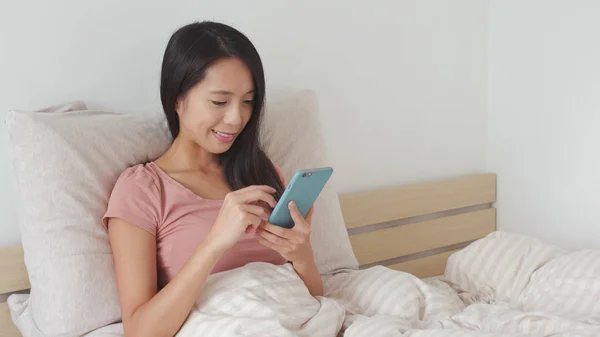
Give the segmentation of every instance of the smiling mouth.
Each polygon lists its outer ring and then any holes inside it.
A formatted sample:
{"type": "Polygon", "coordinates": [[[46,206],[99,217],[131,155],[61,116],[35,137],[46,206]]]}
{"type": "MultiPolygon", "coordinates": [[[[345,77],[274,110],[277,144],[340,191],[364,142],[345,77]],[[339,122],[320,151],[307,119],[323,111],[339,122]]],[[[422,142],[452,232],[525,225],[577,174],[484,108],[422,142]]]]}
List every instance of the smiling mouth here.
{"type": "Polygon", "coordinates": [[[214,130],[211,130],[217,139],[218,140],[222,142],[227,143],[232,142],[235,137],[237,133],[229,133],[217,131],[213,129],[214,130]]]}

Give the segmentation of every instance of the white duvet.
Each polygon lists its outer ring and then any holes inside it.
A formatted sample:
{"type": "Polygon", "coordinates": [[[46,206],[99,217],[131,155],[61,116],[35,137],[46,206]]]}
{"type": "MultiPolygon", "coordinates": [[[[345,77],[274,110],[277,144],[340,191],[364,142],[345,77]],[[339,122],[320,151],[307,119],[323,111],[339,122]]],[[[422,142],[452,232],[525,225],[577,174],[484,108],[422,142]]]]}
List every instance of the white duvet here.
{"type": "Polygon", "coordinates": [[[600,253],[596,251],[577,252],[571,264],[571,254],[532,239],[505,233],[494,233],[450,258],[445,278],[421,280],[409,274],[382,267],[339,273],[324,280],[325,297],[313,298],[290,265],[276,266],[264,263],[253,263],[241,268],[213,275],[209,279],[191,314],[177,336],[189,337],[278,336],[412,337],[487,336],[550,336],[557,337],[600,336],[600,294],[600,253]],[[565,265],[578,266],[579,270],[571,268],[565,274],[565,265]]]}

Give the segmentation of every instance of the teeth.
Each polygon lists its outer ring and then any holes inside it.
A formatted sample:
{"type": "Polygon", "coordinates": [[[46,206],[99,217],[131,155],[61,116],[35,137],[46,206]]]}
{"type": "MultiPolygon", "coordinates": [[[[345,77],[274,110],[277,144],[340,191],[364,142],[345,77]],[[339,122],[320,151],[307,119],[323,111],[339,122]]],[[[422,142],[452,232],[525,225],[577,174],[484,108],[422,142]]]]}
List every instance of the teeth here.
{"type": "Polygon", "coordinates": [[[217,134],[223,137],[230,138],[234,137],[233,136],[232,134],[228,134],[216,131],[213,131],[217,134]]]}

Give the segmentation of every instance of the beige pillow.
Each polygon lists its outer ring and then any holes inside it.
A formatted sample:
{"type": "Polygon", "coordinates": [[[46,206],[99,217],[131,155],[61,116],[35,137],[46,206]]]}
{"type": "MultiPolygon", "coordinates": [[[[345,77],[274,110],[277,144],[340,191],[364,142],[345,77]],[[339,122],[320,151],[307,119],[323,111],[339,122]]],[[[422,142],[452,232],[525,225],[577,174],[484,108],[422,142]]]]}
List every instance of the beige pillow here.
{"type": "MultiPolygon", "coordinates": [[[[326,146],[320,122],[317,94],[311,91],[302,91],[275,101],[267,105],[266,114],[262,143],[265,150],[272,160],[279,165],[288,182],[296,170],[329,166],[326,146]]],[[[329,274],[348,269],[358,270],[358,264],[352,249],[344,222],[335,185],[335,166],[333,176],[321,193],[315,205],[315,210],[313,216],[311,241],[314,251],[317,265],[321,274],[329,274]]]]}
{"type": "Polygon", "coordinates": [[[31,283],[30,296],[15,296],[8,300],[17,326],[25,336],[78,336],[95,329],[121,320],[111,250],[107,233],[100,222],[116,179],[126,167],[156,157],[166,150],[169,143],[166,125],[162,116],[128,115],[86,110],[68,111],[73,108],[81,109],[86,107],[76,102],[70,109],[62,106],[40,112],[10,111],[7,119],[9,142],[18,193],[18,218],[25,255],[25,262],[31,283]]]}

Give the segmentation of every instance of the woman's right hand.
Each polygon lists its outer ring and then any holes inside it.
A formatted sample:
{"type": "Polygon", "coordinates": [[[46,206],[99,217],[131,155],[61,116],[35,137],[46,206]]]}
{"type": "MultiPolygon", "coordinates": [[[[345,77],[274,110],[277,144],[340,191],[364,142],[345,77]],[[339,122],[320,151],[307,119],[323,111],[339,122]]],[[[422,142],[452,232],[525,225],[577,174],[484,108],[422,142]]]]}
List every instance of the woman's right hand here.
{"type": "Polygon", "coordinates": [[[276,192],[273,187],[261,185],[254,185],[228,193],[225,198],[214,225],[211,230],[206,239],[211,241],[208,243],[220,252],[223,252],[232,247],[249,228],[255,228],[259,226],[262,221],[267,221],[269,216],[269,211],[262,207],[255,204],[260,201],[267,203],[272,208],[276,206],[276,201],[272,194],[276,192]]]}

